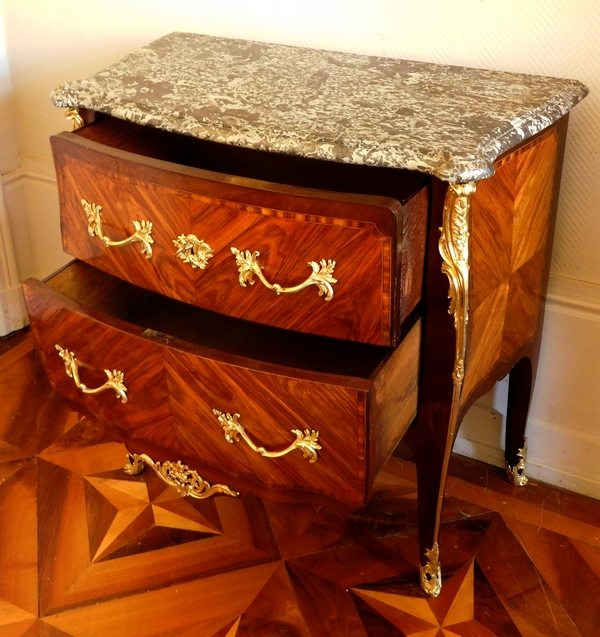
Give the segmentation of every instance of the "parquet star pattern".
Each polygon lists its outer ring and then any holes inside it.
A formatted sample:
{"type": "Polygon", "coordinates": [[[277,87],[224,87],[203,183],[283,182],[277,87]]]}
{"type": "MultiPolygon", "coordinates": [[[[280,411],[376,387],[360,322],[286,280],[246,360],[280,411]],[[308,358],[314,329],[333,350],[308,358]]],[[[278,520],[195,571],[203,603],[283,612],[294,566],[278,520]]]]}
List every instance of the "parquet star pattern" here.
{"type": "Polygon", "coordinates": [[[218,497],[203,501],[182,499],[149,469],[137,477],[124,474],[124,446],[111,440],[100,426],[78,417],[53,394],[44,376],[37,373],[37,403],[32,411],[30,402],[36,377],[34,353],[22,350],[0,357],[0,395],[7,406],[0,419],[0,637],[110,637],[118,635],[176,637],[248,637],[252,636],[349,637],[597,636],[600,623],[600,503],[536,484],[519,491],[505,483],[499,473],[469,461],[455,460],[448,484],[441,536],[444,584],[440,598],[428,599],[419,590],[414,466],[400,455],[392,458],[378,478],[376,492],[368,508],[353,513],[321,504],[281,502],[245,492],[240,499],[218,497]]]}
{"type": "Polygon", "coordinates": [[[376,611],[408,636],[425,637],[438,634],[441,629],[442,635],[452,636],[458,634],[454,631],[465,627],[468,631],[483,634],[493,634],[474,620],[474,564],[472,560],[447,582],[438,598],[426,600],[409,596],[359,589],[353,589],[356,594],[376,611]]]}
{"type": "Polygon", "coordinates": [[[177,543],[192,541],[220,533],[217,521],[213,522],[202,514],[195,502],[184,498],[147,471],[141,480],[123,480],[121,475],[113,477],[95,476],[84,476],[89,486],[85,492],[88,529],[90,533],[90,553],[92,562],[122,555],[147,551],[150,545],[156,550],[162,544],[169,547],[175,540],[172,530],[178,530],[177,543]],[[104,525],[100,521],[101,517],[105,519],[104,525]]]}

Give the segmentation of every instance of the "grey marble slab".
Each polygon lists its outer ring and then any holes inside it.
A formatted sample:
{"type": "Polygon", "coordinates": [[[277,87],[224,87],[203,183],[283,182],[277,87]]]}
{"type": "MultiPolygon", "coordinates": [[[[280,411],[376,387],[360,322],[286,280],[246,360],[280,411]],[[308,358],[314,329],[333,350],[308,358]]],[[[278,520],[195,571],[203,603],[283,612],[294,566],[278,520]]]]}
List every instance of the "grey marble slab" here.
{"type": "Polygon", "coordinates": [[[51,96],[58,107],[85,107],[129,121],[213,141],[269,151],[335,161],[418,170],[452,182],[479,180],[494,174],[492,163],[499,155],[555,122],[586,96],[588,89],[578,81],[326,51],[184,33],[171,33],[130,54],[117,63],[89,78],[60,85],[51,96]]]}

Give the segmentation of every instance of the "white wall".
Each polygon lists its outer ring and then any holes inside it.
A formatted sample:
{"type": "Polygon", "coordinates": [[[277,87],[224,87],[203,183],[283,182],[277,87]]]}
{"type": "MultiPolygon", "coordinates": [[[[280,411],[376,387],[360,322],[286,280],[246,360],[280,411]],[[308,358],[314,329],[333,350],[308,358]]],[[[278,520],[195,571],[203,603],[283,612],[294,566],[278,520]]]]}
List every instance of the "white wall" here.
{"type": "MultiPolygon", "coordinates": [[[[540,373],[531,415],[529,473],[600,497],[600,406],[600,375],[597,352],[600,335],[600,69],[600,2],[596,0],[397,0],[219,0],[107,0],[95,5],[62,0],[3,0],[7,48],[20,144],[21,169],[4,178],[20,276],[45,275],[65,261],[60,248],[56,192],[48,142],[49,134],[68,128],[62,113],[50,105],[48,95],[57,84],[95,72],[148,41],[172,31],[190,31],[378,55],[576,78],[590,86],[591,95],[573,111],[567,148],[552,271],[553,296],[547,314],[540,373]]],[[[457,445],[459,451],[496,462],[500,461],[500,415],[489,416],[491,403],[502,412],[502,386],[471,411],[457,445]]]]}

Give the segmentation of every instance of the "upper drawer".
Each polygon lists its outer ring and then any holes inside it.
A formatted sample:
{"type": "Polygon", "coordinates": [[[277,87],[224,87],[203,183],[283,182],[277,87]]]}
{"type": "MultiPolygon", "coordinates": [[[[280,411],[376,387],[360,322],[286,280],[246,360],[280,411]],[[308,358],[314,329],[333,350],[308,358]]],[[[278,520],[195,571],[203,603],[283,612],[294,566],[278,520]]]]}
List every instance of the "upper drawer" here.
{"type": "Polygon", "coordinates": [[[428,195],[421,177],[393,171],[398,199],[367,194],[349,194],[303,187],[326,182],[361,191],[374,189],[369,174],[353,179],[357,167],[341,167],[349,173],[339,181],[340,167],[304,159],[301,166],[286,166],[296,158],[248,152],[203,142],[109,119],[72,133],[64,133],[52,138],[59,188],[64,251],[123,279],[190,304],[251,321],[297,331],[381,345],[397,344],[402,323],[420,298],[428,195]],[[245,172],[257,174],[256,161],[260,163],[258,175],[282,175],[296,185],[285,185],[239,176],[245,172]],[[237,175],[191,167],[185,163],[229,169],[237,175]]]}

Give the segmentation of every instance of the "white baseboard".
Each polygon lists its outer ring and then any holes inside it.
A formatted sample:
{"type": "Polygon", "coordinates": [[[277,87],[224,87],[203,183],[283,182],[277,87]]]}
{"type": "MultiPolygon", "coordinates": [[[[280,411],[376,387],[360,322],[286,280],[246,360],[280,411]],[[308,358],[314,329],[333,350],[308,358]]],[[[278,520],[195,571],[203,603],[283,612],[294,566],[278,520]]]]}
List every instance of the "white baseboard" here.
{"type": "MultiPolygon", "coordinates": [[[[600,435],[597,440],[589,436],[584,436],[550,424],[530,419],[527,426],[528,452],[526,473],[528,477],[595,498],[600,500],[600,469],[597,462],[600,457],[600,435]]],[[[494,466],[504,468],[504,447],[473,439],[462,427],[453,450],[458,454],[481,461],[494,466]]],[[[470,411],[465,420],[466,427],[487,431],[494,429],[504,437],[504,418],[501,413],[491,414],[487,408],[476,403],[470,411]]]]}
{"type": "Polygon", "coordinates": [[[28,318],[21,289],[13,236],[12,226],[6,203],[4,184],[0,183],[0,336],[4,336],[24,327],[28,324],[28,318]]]}
{"type": "Polygon", "coordinates": [[[547,299],[547,307],[563,313],[570,314],[595,321],[600,321],[600,284],[596,284],[555,276],[550,278],[547,299]]]}
{"type": "Polygon", "coordinates": [[[25,193],[25,175],[20,168],[2,176],[2,185],[5,207],[11,231],[18,276],[21,281],[38,274],[36,270],[27,204],[25,193]]]}
{"type": "Polygon", "coordinates": [[[20,285],[0,292],[0,336],[4,336],[12,332],[24,328],[29,322],[28,315],[25,307],[22,289],[20,285]]]}
{"type": "MultiPolygon", "coordinates": [[[[528,447],[527,476],[596,498],[600,499],[600,286],[589,283],[553,277],[550,282],[539,368],[527,427],[528,447]]],[[[471,407],[465,418],[455,444],[456,452],[500,467],[504,467],[504,421],[507,387],[507,378],[471,407]]]]}
{"type": "Polygon", "coordinates": [[[570,431],[553,424],[531,419],[528,424],[529,445],[527,474],[533,478],[554,484],[569,490],[600,499],[600,436],[581,435],[576,431],[570,431]]]}
{"type": "MultiPolygon", "coordinates": [[[[502,413],[491,408],[483,402],[476,402],[465,416],[454,446],[454,452],[499,467],[504,467],[504,457],[503,444],[505,419],[502,413]]],[[[482,401],[487,401],[492,394],[488,394],[482,401]]]]}
{"type": "Polygon", "coordinates": [[[5,202],[12,232],[18,270],[20,281],[32,276],[40,278],[47,276],[67,263],[72,258],[63,253],[60,232],[60,222],[56,178],[52,161],[40,158],[22,157],[21,167],[2,176],[2,182],[5,198],[5,202]]]}

